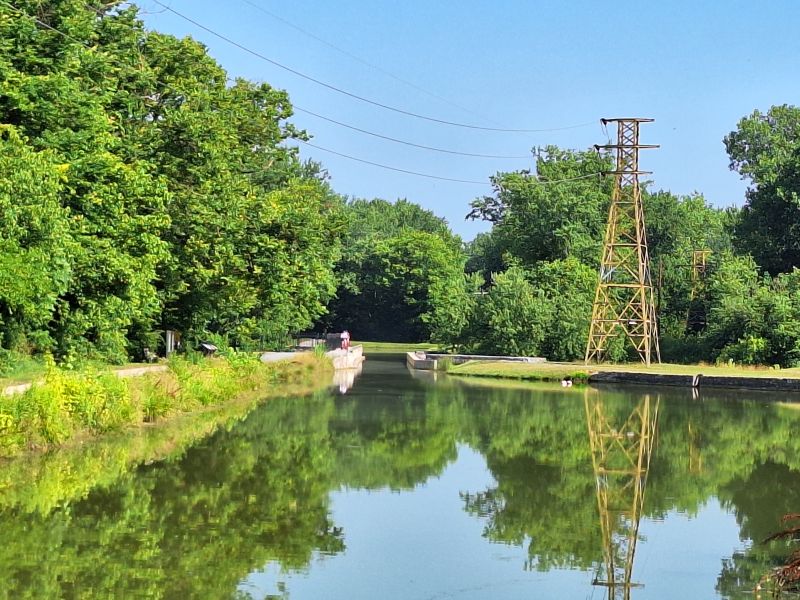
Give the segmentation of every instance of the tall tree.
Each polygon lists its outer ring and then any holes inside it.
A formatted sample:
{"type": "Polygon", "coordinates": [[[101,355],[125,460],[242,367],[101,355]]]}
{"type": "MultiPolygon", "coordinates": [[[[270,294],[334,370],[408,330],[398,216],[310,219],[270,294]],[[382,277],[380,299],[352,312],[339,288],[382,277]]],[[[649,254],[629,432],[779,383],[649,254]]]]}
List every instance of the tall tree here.
{"type": "MultiPolygon", "coordinates": [[[[0,3],[0,123],[12,128],[20,143],[30,145],[31,165],[15,180],[2,176],[7,188],[21,192],[20,207],[50,201],[54,193],[68,225],[67,263],[53,302],[49,291],[40,297],[52,305],[47,318],[39,316],[37,339],[51,340],[60,356],[92,355],[120,362],[156,343],[159,329],[176,327],[192,338],[214,333],[229,335],[235,343],[276,342],[292,330],[306,327],[322,313],[334,289],[332,271],[339,252],[341,201],[309,166],[303,166],[286,140],[306,136],[287,122],[293,112],[287,94],[268,85],[231,79],[199,42],[146,31],[134,7],[119,2],[19,0],[14,6],[0,3]],[[39,173],[47,181],[40,193],[25,182],[39,173]],[[53,184],[42,161],[52,163],[56,179],[53,184]]],[[[0,261],[12,261],[16,248],[0,248],[0,261]]],[[[30,262],[45,282],[50,270],[30,262]]],[[[54,266],[62,254],[54,251],[54,266]]]]}
{"type": "Polygon", "coordinates": [[[152,282],[156,279],[156,267],[165,256],[165,244],[159,239],[168,221],[163,208],[168,193],[162,182],[150,176],[145,162],[124,159],[116,152],[115,123],[107,111],[115,94],[116,83],[124,70],[113,53],[94,49],[100,41],[98,31],[110,6],[72,1],[60,2],[18,2],[15,8],[0,5],[0,35],[3,59],[0,64],[0,122],[13,125],[37,149],[48,149],[64,167],[59,203],[70,213],[71,234],[77,242],[70,253],[72,277],[58,301],[49,326],[61,355],[97,353],[118,362],[129,355],[129,335],[138,329],[151,329],[160,307],[152,282]]]}
{"type": "Polygon", "coordinates": [[[600,178],[600,172],[610,169],[610,158],[593,151],[571,151],[549,146],[537,158],[536,175],[526,171],[499,173],[492,178],[495,194],[473,200],[469,218],[486,220],[493,224],[492,236],[497,238],[496,244],[526,264],[531,265],[544,260],[557,260],[573,256],[587,264],[594,265],[597,261],[605,223],[605,215],[610,200],[612,180],[600,178]]]}
{"type": "Polygon", "coordinates": [[[736,232],[741,252],[751,252],[758,264],[772,274],[787,272],[800,265],[800,108],[787,105],[774,106],[765,114],[757,110],[740,121],[737,129],[723,139],[730,158],[730,167],[751,183],[746,195],[747,201],[741,213],[741,221],[736,232]]]}
{"type": "Polygon", "coordinates": [[[52,349],[52,341],[46,329],[53,315],[59,298],[68,289],[72,276],[72,265],[69,255],[75,248],[67,212],[59,203],[63,174],[67,166],[58,164],[53,152],[35,152],[11,126],[1,126],[0,131],[0,185],[0,335],[0,347],[23,351],[31,348],[52,349]]]}
{"type": "Polygon", "coordinates": [[[452,233],[444,220],[404,199],[394,203],[376,199],[371,201],[355,200],[348,203],[345,210],[348,223],[346,250],[337,269],[338,286],[337,297],[330,305],[330,315],[317,325],[321,328],[347,329],[358,339],[393,341],[426,341],[430,336],[432,328],[445,326],[431,315],[437,309],[439,317],[449,310],[445,304],[456,301],[442,292],[447,288],[457,289],[462,285],[465,258],[460,238],[452,233]]]}

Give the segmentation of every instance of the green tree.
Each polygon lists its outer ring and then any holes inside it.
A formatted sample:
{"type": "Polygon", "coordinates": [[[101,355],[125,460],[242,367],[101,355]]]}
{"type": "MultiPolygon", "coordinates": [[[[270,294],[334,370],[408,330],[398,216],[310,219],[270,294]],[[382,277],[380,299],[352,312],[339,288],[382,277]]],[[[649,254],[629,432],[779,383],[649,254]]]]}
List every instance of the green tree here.
{"type": "Polygon", "coordinates": [[[472,331],[476,318],[476,311],[479,305],[478,297],[482,292],[483,278],[478,272],[462,276],[438,279],[432,285],[429,292],[430,311],[421,316],[430,329],[430,341],[449,349],[462,350],[467,349],[473,336],[472,331]]]}
{"type": "Polygon", "coordinates": [[[35,350],[51,349],[52,341],[47,331],[48,324],[52,318],[59,298],[68,288],[72,275],[72,265],[69,255],[74,248],[67,211],[60,206],[59,199],[66,165],[56,164],[54,152],[35,152],[10,126],[0,127],[0,173],[5,174],[0,180],[0,332],[2,336],[1,348],[25,351],[30,343],[35,350]]]}
{"type": "Polygon", "coordinates": [[[455,301],[446,295],[445,289],[462,289],[465,258],[460,238],[452,233],[444,220],[408,201],[401,200],[394,204],[381,200],[356,200],[347,204],[345,211],[348,227],[346,249],[336,270],[338,281],[337,297],[329,306],[330,314],[317,327],[338,330],[347,329],[358,339],[417,342],[430,339],[432,328],[456,327],[455,323],[447,325],[441,320],[448,310],[459,310],[444,304],[455,301]]]}
{"type": "Polygon", "coordinates": [[[495,194],[474,200],[469,218],[487,220],[493,224],[492,236],[498,245],[529,266],[541,261],[562,259],[573,256],[591,266],[597,262],[605,223],[605,216],[610,199],[612,179],[601,179],[599,173],[610,168],[609,158],[594,151],[571,151],[549,146],[538,156],[535,176],[527,171],[499,173],[492,178],[495,194]]]}
{"type": "MultiPolygon", "coordinates": [[[[89,355],[120,362],[156,344],[159,329],[178,328],[189,338],[221,333],[238,345],[280,343],[291,330],[308,327],[323,311],[334,289],[333,266],[339,256],[341,202],[310,164],[303,167],[285,140],[306,135],[287,122],[293,112],[286,92],[264,85],[230,78],[198,42],[146,31],[134,6],[126,7],[120,2],[24,1],[0,7],[0,122],[11,125],[34,151],[44,151],[58,170],[57,202],[69,225],[68,277],[60,276],[55,302],[44,289],[40,298],[52,305],[46,318],[38,318],[38,330],[27,337],[52,341],[60,356],[89,355]]],[[[38,176],[41,168],[32,160],[28,172],[6,186],[24,193],[20,206],[40,202],[34,190],[21,185],[26,177],[38,176]]],[[[31,254],[32,263],[46,280],[51,268],[37,264],[31,254]]],[[[53,268],[59,267],[63,253],[54,252],[53,268]]],[[[17,250],[7,246],[7,262],[17,250]]]]}
{"type": "Polygon", "coordinates": [[[707,345],[711,356],[719,360],[748,364],[778,364],[782,366],[795,366],[800,360],[800,281],[800,272],[796,270],[773,279],[767,275],[761,278],[752,258],[724,255],[717,260],[708,282],[709,306],[709,325],[702,339],[707,345]]]}
{"type": "Polygon", "coordinates": [[[592,307],[597,279],[596,270],[582,263],[575,256],[567,259],[540,263],[531,271],[530,278],[534,286],[543,296],[552,309],[549,321],[545,327],[545,335],[540,353],[551,360],[569,361],[583,358],[586,348],[592,307]]]}
{"type": "Polygon", "coordinates": [[[474,336],[473,346],[478,353],[529,356],[541,355],[547,333],[546,328],[552,317],[553,309],[542,290],[536,288],[528,281],[526,272],[521,267],[513,266],[503,272],[495,275],[490,290],[483,296],[477,309],[473,329],[474,336]]]}
{"type": "Polygon", "coordinates": [[[126,160],[117,154],[116,124],[107,112],[122,72],[113,54],[89,49],[99,43],[104,13],[114,8],[72,1],[55,3],[21,2],[14,9],[0,6],[0,35],[4,59],[0,64],[0,121],[14,125],[36,149],[48,149],[65,168],[59,195],[60,205],[69,211],[72,237],[78,242],[70,251],[72,276],[65,291],[60,296],[48,327],[61,355],[96,353],[118,362],[127,358],[132,333],[140,329],[150,329],[160,307],[153,284],[157,266],[165,257],[166,246],[159,238],[169,220],[164,212],[167,191],[162,182],[150,176],[148,166],[138,160],[126,160]],[[65,36],[40,25],[25,13],[35,14],[40,21],[66,34],[65,36]]]}
{"type": "Polygon", "coordinates": [[[465,269],[467,273],[478,273],[482,275],[485,285],[490,285],[492,274],[503,271],[506,267],[506,259],[509,255],[498,235],[495,235],[494,231],[489,232],[480,233],[472,240],[465,245],[465,251],[468,257],[465,269]]]}
{"type": "Polygon", "coordinates": [[[740,251],[752,253],[758,264],[772,274],[787,272],[800,264],[800,108],[787,105],[774,106],[765,114],[757,110],[740,121],[736,130],[730,133],[724,140],[730,159],[730,167],[751,183],[736,232],[740,251]]]}
{"type": "Polygon", "coordinates": [[[420,231],[437,235],[457,248],[462,244],[460,238],[452,233],[446,221],[433,213],[406,199],[399,199],[393,203],[380,199],[367,200],[361,199],[355,199],[347,203],[348,229],[348,238],[353,239],[388,238],[410,231],[420,231]]]}

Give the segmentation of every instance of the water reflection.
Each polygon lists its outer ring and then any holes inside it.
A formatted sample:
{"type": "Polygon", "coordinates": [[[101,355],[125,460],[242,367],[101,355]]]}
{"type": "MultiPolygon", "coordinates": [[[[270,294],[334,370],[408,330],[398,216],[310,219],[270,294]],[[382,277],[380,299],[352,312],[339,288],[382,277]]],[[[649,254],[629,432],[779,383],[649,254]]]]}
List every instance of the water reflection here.
{"type": "MultiPolygon", "coordinates": [[[[749,397],[668,391],[655,395],[642,388],[596,390],[456,380],[449,377],[412,379],[401,365],[372,359],[345,396],[331,391],[304,398],[275,400],[197,443],[197,439],[213,430],[200,421],[188,421],[151,443],[163,459],[147,465],[148,444],[132,454],[130,440],[91,446],[90,450],[0,466],[0,598],[139,597],[167,598],[248,596],[242,582],[252,573],[271,569],[285,583],[277,596],[348,598],[347,577],[325,588],[323,577],[353,559],[350,548],[369,536],[383,565],[392,565],[401,549],[414,554],[439,547],[442,559],[431,558],[407,580],[439,582],[456,577],[441,564],[463,564],[486,554],[485,573],[478,565],[458,577],[480,572],[491,587],[493,574],[511,563],[521,597],[548,597],[547,584],[577,592],[559,597],[587,597],[598,565],[597,582],[605,582],[612,598],[628,598],[636,575],[648,584],[633,597],[670,599],[680,586],[687,597],[751,598],[755,583],[784,553],[757,543],[778,529],[781,515],[800,510],[800,410],[749,397]],[[434,500],[451,510],[435,523],[445,534],[440,548],[431,537],[430,515],[423,510],[408,525],[414,548],[398,549],[392,522],[447,478],[455,483],[434,500]],[[633,570],[635,553],[650,550],[640,532],[657,520],[665,532],[685,529],[685,543],[633,570]],[[369,521],[356,509],[353,523],[339,521],[331,497],[345,505],[356,497],[381,520],[369,521]],[[689,575],[670,565],[677,555],[690,556],[689,575]],[[694,539],[708,541],[707,554],[691,554],[694,539]],[[486,547],[501,548],[506,562],[497,563],[486,547]],[[389,502],[396,513],[387,513],[370,502],[389,502]],[[298,593],[318,579],[317,595],[298,593]],[[709,520],[707,506],[721,506],[709,520]]],[[[377,598],[385,589],[385,570],[350,567],[377,598]]],[[[427,597],[410,589],[397,588],[397,597],[427,597]]]]}
{"type": "Polygon", "coordinates": [[[656,438],[660,398],[651,401],[650,394],[644,394],[629,414],[613,414],[607,409],[603,395],[595,390],[586,390],[584,398],[603,545],[604,568],[593,580],[592,585],[607,587],[608,598],[630,600],[632,587],[640,586],[631,580],[649,468],[656,438]]]}
{"type": "Polygon", "coordinates": [[[338,393],[343,395],[347,393],[355,384],[356,379],[360,376],[363,370],[363,363],[360,363],[356,368],[340,369],[335,370],[333,374],[332,387],[338,391],[338,393]]]}

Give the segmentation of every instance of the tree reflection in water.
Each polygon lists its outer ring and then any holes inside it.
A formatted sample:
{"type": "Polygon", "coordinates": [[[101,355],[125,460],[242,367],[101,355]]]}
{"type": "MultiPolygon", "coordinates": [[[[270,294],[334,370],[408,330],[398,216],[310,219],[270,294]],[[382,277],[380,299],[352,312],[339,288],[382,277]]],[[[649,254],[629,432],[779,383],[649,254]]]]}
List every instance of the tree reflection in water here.
{"type": "MultiPolygon", "coordinates": [[[[694,516],[712,497],[737,518],[743,540],[762,540],[779,527],[779,517],[800,507],[800,412],[790,406],[704,392],[696,399],[681,389],[648,396],[638,388],[590,390],[539,385],[482,384],[445,377],[412,380],[402,369],[366,372],[346,395],[323,393],[306,398],[271,401],[245,418],[188,449],[179,443],[159,462],[125,468],[129,443],[100,445],[79,452],[53,455],[0,468],[0,576],[0,598],[116,597],[232,597],[248,574],[272,563],[286,571],[305,570],[314,556],[345,552],[348,533],[331,519],[330,493],[342,489],[413,490],[457,460],[459,443],[482,453],[494,483],[485,489],[463,491],[463,509],[483,522],[486,539],[527,547],[526,568],[543,572],[555,569],[603,570],[598,579],[629,583],[638,519],[663,519],[678,512],[694,516]],[[603,450],[602,431],[615,443],[603,450]],[[658,424],[658,453],[650,447],[658,424]],[[611,473],[627,463],[625,473],[611,473]],[[625,449],[613,458],[611,448],[625,449]]],[[[725,599],[750,598],[758,578],[786,555],[772,547],[753,544],[724,560],[715,590],[725,599]]]]}

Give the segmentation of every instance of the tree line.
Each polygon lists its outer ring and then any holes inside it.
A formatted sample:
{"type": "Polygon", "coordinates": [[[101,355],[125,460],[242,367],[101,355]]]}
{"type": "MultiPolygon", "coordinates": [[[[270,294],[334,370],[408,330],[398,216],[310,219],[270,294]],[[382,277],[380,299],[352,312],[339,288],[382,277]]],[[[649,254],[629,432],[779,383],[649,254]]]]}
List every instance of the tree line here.
{"type": "MultiPolygon", "coordinates": [[[[120,2],[19,0],[14,7],[0,4],[0,343],[1,364],[16,354],[53,353],[60,361],[89,357],[120,363],[159,346],[164,330],[180,330],[187,341],[219,336],[239,348],[281,347],[293,331],[348,328],[356,339],[434,342],[460,351],[541,355],[565,361],[583,356],[612,181],[588,176],[610,167],[610,156],[550,147],[536,154],[534,171],[499,172],[492,178],[493,194],[473,200],[469,217],[489,222],[492,230],[465,244],[441,218],[411,202],[344,198],[331,188],[323,166],[302,161],[288,142],[310,136],[291,124],[292,106],[286,91],[229,76],[200,43],[145,29],[135,7],[120,2]]],[[[800,296],[795,268],[800,260],[800,108],[778,106],[745,117],[725,139],[731,167],[750,183],[743,209],[717,209],[698,195],[685,197],[646,188],[644,198],[665,359],[793,365],[800,359],[800,296]],[[699,278],[691,276],[692,251],[711,250],[708,267],[699,278]]],[[[627,350],[620,345],[613,357],[625,360],[627,350]]]]}
{"type": "Polygon", "coordinates": [[[21,0],[13,7],[0,5],[0,327],[0,341],[5,352],[52,352],[62,359],[89,357],[118,362],[142,356],[144,347],[156,348],[162,331],[176,329],[190,339],[222,333],[239,346],[282,344],[287,332],[306,327],[322,313],[335,288],[333,269],[341,251],[342,202],[321,179],[315,165],[303,164],[284,141],[307,136],[288,121],[293,111],[286,92],[240,79],[232,80],[199,42],[145,30],[136,8],[122,3],[75,0],[47,2],[21,0]]]}
{"type": "MultiPolygon", "coordinates": [[[[428,340],[465,352],[541,355],[554,360],[581,360],[585,351],[603,237],[613,184],[612,179],[591,176],[612,167],[612,157],[591,151],[572,151],[550,146],[537,153],[535,171],[498,172],[492,179],[493,193],[473,200],[468,218],[490,222],[491,230],[460,246],[442,220],[418,207],[412,212],[408,204],[358,201],[346,205],[358,258],[338,264],[340,292],[332,304],[334,322],[342,326],[348,319],[355,334],[376,339],[428,340]],[[400,254],[388,252],[385,247],[409,242],[416,235],[413,247],[400,254]]],[[[800,361],[800,205],[800,107],[774,106],[765,115],[757,111],[744,118],[724,140],[732,168],[750,183],[743,208],[716,208],[698,194],[679,196],[645,183],[643,195],[653,280],[656,290],[663,358],[670,361],[711,361],[792,366],[800,361]],[[705,261],[692,259],[696,252],[704,252],[705,261]]],[[[634,358],[619,338],[610,353],[616,361],[634,358]]]]}

